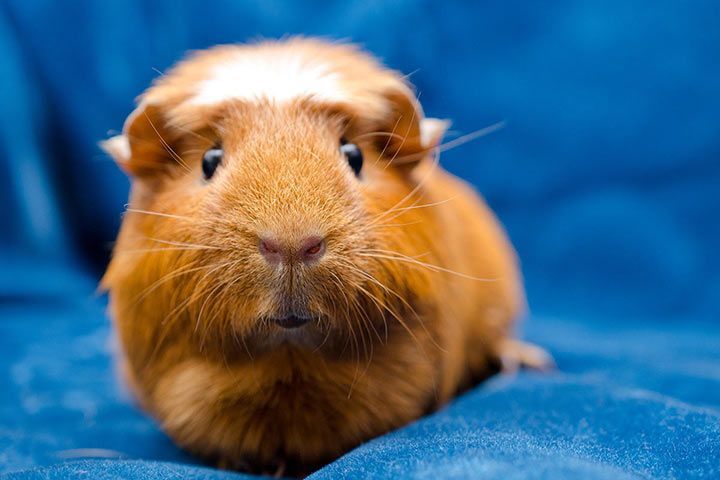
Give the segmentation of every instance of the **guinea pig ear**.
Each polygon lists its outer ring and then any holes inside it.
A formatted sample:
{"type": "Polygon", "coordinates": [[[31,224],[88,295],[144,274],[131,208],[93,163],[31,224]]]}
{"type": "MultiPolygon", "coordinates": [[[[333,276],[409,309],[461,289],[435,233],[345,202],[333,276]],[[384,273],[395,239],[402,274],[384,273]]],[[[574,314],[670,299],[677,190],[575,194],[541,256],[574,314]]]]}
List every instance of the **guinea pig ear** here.
{"type": "Polygon", "coordinates": [[[403,85],[388,90],[385,96],[390,106],[390,113],[380,129],[390,135],[379,141],[379,147],[385,157],[391,160],[393,164],[411,167],[430,154],[440,143],[451,122],[434,118],[425,118],[421,105],[408,86],[403,85]]]}
{"type": "Polygon", "coordinates": [[[171,129],[167,128],[166,121],[159,106],[147,103],[143,101],[128,117],[125,122],[122,134],[110,138],[100,143],[100,147],[113,158],[123,171],[134,177],[147,177],[167,168],[169,158],[177,161],[177,155],[173,149],[173,145],[177,139],[175,134],[171,129]]]}

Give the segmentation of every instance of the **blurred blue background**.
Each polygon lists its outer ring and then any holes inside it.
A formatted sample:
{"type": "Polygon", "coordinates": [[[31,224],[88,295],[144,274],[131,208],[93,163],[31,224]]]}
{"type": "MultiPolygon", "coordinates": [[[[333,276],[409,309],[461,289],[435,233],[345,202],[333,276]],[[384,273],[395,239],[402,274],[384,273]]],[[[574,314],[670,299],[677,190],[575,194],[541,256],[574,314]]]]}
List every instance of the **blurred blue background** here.
{"type": "MultiPolygon", "coordinates": [[[[535,473],[601,475],[718,476],[720,384],[720,147],[720,4],[716,1],[578,1],[528,2],[513,0],[480,2],[380,1],[321,2],[247,1],[94,1],[8,0],[0,4],[0,369],[0,473],[86,456],[77,448],[104,448],[111,457],[188,461],[133,407],[113,380],[104,300],[92,294],[107,261],[127,197],[128,181],[96,143],[121,129],[137,95],[188,50],[287,34],[317,35],[359,43],[397,70],[410,73],[428,115],[453,119],[452,137],[505,119],[506,128],[442,155],[444,167],[475,184],[500,216],[520,254],[533,316],[524,327],[527,337],[552,349],[563,373],[541,379],[528,374],[509,384],[482,386],[449,410],[419,424],[427,429],[454,412],[488,430],[479,443],[447,450],[462,459],[442,472],[535,473]],[[538,417],[530,427],[520,414],[492,427],[493,409],[524,396],[513,389],[531,389],[519,410],[528,414],[556,411],[560,398],[576,398],[561,420],[538,417]],[[500,434],[518,435],[502,457],[481,448],[500,434]],[[632,413],[657,422],[645,425],[623,422],[632,413]],[[603,410],[620,395],[625,400],[614,415],[603,410]],[[534,444],[557,445],[557,453],[532,450],[534,444]],[[535,457],[546,470],[522,467],[535,457]],[[570,439],[565,447],[557,443],[560,433],[570,439]]],[[[376,459],[380,451],[414,440],[412,427],[365,446],[329,468],[332,472],[388,472],[376,459]]],[[[402,473],[420,460],[409,452],[402,473]]]]}

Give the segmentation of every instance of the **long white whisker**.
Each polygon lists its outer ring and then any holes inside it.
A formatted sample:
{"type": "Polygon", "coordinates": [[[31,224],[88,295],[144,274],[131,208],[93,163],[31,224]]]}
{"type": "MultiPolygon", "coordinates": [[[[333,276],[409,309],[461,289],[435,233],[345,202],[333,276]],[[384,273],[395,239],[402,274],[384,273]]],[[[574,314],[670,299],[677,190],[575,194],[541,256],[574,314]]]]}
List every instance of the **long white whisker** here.
{"type": "Polygon", "coordinates": [[[170,218],[188,220],[190,220],[190,217],[172,214],[145,210],[132,208],[126,208],[126,212],[143,214],[156,216],[170,218]]]}
{"type": "Polygon", "coordinates": [[[496,282],[498,278],[487,278],[477,277],[459,272],[439,266],[420,261],[416,259],[395,252],[391,255],[383,254],[377,254],[367,251],[367,253],[361,252],[357,255],[374,258],[379,258],[404,262],[426,268],[435,272],[441,272],[459,276],[459,277],[482,282],[496,282]]]}

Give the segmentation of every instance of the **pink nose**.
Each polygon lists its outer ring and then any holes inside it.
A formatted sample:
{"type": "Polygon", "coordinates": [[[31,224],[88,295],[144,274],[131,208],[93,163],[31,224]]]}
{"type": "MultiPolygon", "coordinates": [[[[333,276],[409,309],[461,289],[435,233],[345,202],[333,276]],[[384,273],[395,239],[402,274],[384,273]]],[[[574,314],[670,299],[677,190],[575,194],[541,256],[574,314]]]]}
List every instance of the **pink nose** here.
{"type": "Polygon", "coordinates": [[[259,240],[259,250],[268,263],[272,264],[300,262],[307,264],[313,263],[321,258],[325,252],[325,240],[318,236],[309,236],[293,245],[279,242],[277,239],[270,237],[264,237],[259,240]]]}

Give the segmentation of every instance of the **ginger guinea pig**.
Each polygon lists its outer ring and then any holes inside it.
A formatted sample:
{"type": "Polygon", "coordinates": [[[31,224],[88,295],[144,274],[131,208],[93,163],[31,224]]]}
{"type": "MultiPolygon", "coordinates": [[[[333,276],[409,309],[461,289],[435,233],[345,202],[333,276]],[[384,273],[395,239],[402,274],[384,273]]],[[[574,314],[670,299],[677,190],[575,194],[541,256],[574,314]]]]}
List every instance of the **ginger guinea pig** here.
{"type": "Polygon", "coordinates": [[[129,205],[102,286],[109,291],[110,308],[121,346],[125,377],[141,404],[179,445],[226,468],[303,475],[367,440],[401,426],[437,408],[465,388],[508,363],[543,368],[550,361],[541,349],[512,339],[513,322],[524,311],[524,296],[514,251],[493,214],[471,187],[439,168],[436,154],[447,122],[427,118],[403,77],[352,46],[299,38],[283,41],[218,47],[195,53],[153,83],[126,122],[123,133],[102,145],[133,179],[129,205]]]}

